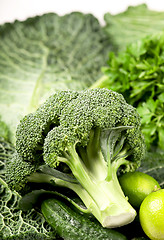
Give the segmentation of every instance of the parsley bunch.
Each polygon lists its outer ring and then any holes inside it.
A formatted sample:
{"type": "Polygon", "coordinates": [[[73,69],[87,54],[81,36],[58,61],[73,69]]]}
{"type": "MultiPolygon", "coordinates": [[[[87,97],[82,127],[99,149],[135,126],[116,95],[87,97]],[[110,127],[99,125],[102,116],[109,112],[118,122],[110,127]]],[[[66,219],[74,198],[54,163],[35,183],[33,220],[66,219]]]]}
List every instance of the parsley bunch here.
{"type": "Polygon", "coordinates": [[[128,103],[129,103],[136,107],[141,117],[142,128],[148,148],[152,144],[164,149],[164,32],[160,32],[157,34],[148,36],[127,46],[126,50],[121,52],[117,55],[113,53],[110,53],[108,63],[108,67],[103,68],[104,76],[95,83],[92,87],[105,87],[113,90],[123,94],[128,103]]]}

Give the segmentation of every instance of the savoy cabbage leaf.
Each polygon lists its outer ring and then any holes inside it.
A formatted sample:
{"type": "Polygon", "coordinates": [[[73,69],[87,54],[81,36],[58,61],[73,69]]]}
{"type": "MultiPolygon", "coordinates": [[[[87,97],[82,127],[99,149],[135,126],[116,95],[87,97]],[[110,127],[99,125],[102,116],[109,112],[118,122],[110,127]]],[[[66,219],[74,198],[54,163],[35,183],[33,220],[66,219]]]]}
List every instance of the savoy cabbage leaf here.
{"type": "Polygon", "coordinates": [[[12,192],[7,186],[5,187],[1,182],[0,185],[0,194],[1,198],[0,203],[0,235],[1,239],[9,239],[15,237],[17,240],[20,236],[22,240],[28,236],[35,236],[34,240],[35,239],[55,239],[55,232],[54,235],[53,237],[53,231],[49,225],[46,222],[41,213],[40,213],[33,209],[27,212],[23,212],[18,208],[18,204],[20,197],[16,192],[12,192]],[[39,237],[41,238],[37,238],[37,234],[39,237]]]}
{"type": "Polygon", "coordinates": [[[139,4],[141,5],[133,6],[129,6],[127,10],[118,14],[114,15],[110,14],[109,12],[104,15],[105,23],[105,30],[108,35],[111,39],[112,38],[114,42],[117,46],[119,50],[125,50],[128,45],[148,35],[150,35],[164,30],[164,12],[151,10],[148,8],[146,4],[139,4]]]}
{"type": "Polygon", "coordinates": [[[55,91],[68,89],[77,90],[81,90],[91,85],[101,74],[100,68],[105,64],[109,52],[111,48],[111,44],[104,32],[97,19],[92,14],[85,14],[78,12],[74,12],[63,16],[60,16],[54,13],[48,13],[41,16],[30,18],[23,22],[17,21],[0,26],[0,114],[3,121],[7,123],[12,133],[15,133],[16,126],[21,117],[37,108],[49,95],[55,91]]]}

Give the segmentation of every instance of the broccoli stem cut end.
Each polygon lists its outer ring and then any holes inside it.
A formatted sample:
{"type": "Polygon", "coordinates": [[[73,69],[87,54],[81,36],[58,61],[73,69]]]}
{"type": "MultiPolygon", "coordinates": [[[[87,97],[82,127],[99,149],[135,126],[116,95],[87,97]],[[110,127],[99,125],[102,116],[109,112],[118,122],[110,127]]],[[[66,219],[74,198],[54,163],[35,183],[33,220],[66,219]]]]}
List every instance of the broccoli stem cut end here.
{"type": "Polygon", "coordinates": [[[109,228],[113,228],[122,226],[128,224],[133,221],[136,216],[136,212],[133,208],[129,203],[127,198],[124,195],[118,181],[116,174],[115,173],[110,181],[103,181],[105,182],[99,184],[99,187],[104,195],[105,196],[101,195],[102,205],[100,208],[101,214],[101,219],[99,219],[103,227],[109,228]]]}
{"type": "Polygon", "coordinates": [[[133,211],[125,213],[115,216],[110,216],[106,217],[106,218],[103,223],[103,225],[102,223],[103,227],[110,228],[120,227],[126,224],[127,224],[131,223],[134,219],[136,215],[133,211]]]}

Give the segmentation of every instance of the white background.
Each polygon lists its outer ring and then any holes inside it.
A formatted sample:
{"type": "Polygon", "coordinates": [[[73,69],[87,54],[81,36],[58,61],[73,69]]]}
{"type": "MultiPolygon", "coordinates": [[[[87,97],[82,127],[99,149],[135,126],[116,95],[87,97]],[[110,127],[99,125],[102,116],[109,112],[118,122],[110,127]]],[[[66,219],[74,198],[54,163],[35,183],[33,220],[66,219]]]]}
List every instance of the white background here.
{"type": "Polygon", "coordinates": [[[91,13],[95,15],[102,23],[103,21],[103,17],[104,13],[109,12],[112,14],[115,14],[126,10],[129,5],[134,6],[142,3],[146,3],[148,5],[149,9],[161,11],[164,11],[164,0],[108,0],[0,0],[0,24],[7,22],[12,22],[17,19],[20,20],[24,20],[29,17],[49,12],[55,12],[61,15],[68,13],[72,11],[81,11],[85,13],[91,13]]]}

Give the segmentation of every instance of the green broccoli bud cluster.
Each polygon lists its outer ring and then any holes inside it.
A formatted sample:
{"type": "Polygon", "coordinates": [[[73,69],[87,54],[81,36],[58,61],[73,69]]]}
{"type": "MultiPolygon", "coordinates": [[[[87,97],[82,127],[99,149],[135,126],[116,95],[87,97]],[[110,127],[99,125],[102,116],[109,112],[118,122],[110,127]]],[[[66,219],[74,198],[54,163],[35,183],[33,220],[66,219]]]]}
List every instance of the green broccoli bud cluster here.
{"type": "Polygon", "coordinates": [[[122,95],[107,89],[90,89],[78,92],[76,91],[60,91],[51,96],[37,111],[26,116],[22,119],[17,129],[17,134],[16,147],[18,160],[13,161],[10,168],[11,178],[10,185],[17,184],[17,190],[25,187],[27,181],[32,182],[49,183],[54,186],[71,189],[80,197],[86,207],[87,211],[93,214],[104,227],[112,227],[121,226],[130,222],[135,218],[135,211],[128,202],[119,184],[117,177],[119,171],[133,171],[139,167],[145,151],[145,145],[141,130],[140,118],[135,108],[126,103],[122,95]],[[15,161],[17,172],[11,173],[14,166],[15,161]],[[16,177],[14,184],[14,176],[16,177]]]}

